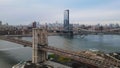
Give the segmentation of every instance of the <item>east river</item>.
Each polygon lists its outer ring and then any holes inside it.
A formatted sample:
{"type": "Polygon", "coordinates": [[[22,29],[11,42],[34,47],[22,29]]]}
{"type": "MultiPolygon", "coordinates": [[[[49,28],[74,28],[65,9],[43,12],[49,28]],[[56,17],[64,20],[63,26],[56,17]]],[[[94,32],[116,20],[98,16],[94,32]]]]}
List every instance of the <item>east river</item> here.
{"type": "MultiPolygon", "coordinates": [[[[64,36],[50,36],[48,37],[48,41],[49,45],[60,48],[64,49],[77,51],[86,50],[98,50],[106,53],[115,52],[120,52],[120,35],[87,35],[89,36],[84,36],[86,37],[82,38],[79,36],[74,36],[73,38],[69,38],[64,36]]],[[[20,62],[20,61],[24,61],[31,60],[32,50],[30,47],[24,47],[21,45],[5,41],[1,40],[0,41],[0,68],[10,68],[14,65],[20,62]]],[[[22,37],[24,38],[19,38],[21,39],[30,41],[33,39],[30,37],[22,37]]]]}

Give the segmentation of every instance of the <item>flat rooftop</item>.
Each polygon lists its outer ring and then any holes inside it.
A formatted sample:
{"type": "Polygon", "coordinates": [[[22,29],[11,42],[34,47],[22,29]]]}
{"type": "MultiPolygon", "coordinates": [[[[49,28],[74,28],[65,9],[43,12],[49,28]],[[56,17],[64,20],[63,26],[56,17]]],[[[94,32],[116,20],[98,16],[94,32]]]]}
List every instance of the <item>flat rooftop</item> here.
{"type": "Polygon", "coordinates": [[[71,68],[73,67],[66,66],[59,63],[58,63],[51,61],[46,61],[45,64],[48,65],[53,66],[53,68],[71,68]]]}

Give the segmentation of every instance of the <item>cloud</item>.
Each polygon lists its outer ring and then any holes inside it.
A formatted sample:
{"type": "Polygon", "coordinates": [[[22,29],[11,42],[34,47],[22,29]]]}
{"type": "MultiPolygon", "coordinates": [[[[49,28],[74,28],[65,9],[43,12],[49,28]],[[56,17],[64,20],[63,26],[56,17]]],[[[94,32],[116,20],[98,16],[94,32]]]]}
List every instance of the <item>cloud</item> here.
{"type": "Polygon", "coordinates": [[[81,0],[77,1],[73,0],[0,0],[0,10],[1,8],[0,15],[0,20],[7,22],[11,24],[27,24],[32,22],[33,21],[38,21],[43,23],[44,22],[52,23],[56,21],[63,23],[63,13],[65,9],[70,9],[70,19],[71,23],[74,22],[81,22],[86,21],[90,23],[92,24],[96,24],[95,21],[97,22],[100,21],[120,21],[120,4],[119,5],[120,1],[118,0],[105,0],[107,1],[102,0],[94,1],[96,0],[91,0],[89,4],[89,1],[87,0],[81,0]],[[94,21],[94,23],[92,23],[90,22],[94,21]]]}
{"type": "Polygon", "coordinates": [[[87,19],[85,20],[92,18],[93,19],[102,18],[106,18],[119,17],[120,15],[120,11],[112,10],[104,10],[96,9],[94,10],[80,10],[71,12],[71,15],[73,19],[77,19],[78,18],[83,19],[87,19]]]}
{"type": "Polygon", "coordinates": [[[16,0],[0,0],[0,8],[2,6],[9,5],[16,2],[14,1],[16,0]]]}

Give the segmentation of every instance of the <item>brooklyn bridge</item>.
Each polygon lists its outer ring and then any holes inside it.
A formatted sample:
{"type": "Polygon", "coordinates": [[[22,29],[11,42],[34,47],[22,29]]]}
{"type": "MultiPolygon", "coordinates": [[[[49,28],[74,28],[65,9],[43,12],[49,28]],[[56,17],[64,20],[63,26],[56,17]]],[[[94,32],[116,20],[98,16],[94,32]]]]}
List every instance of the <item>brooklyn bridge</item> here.
{"type": "Polygon", "coordinates": [[[46,61],[47,61],[47,52],[49,52],[62,56],[69,58],[78,62],[86,64],[90,66],[92,66],[96,68],[120,68],[120,61],[115,59],[110,58],[102,57],[102,59],[98,58],[92,58],[90,57],[86,54],[81,52],[81,53],[76,52],[74,51],[66,50],[54,47],[49,45],[48,42],[48,35],[49,35],[47,31],[44,29],[34,28],[32,32],[32,37],[33,41],[31,42],[24,40],[18,39],[12,38],[14,37],[6,36],[4,35],[0,36],[0,39],[3,40],[15,43],[20,44],[24,46],[32,47],[32,63],[36,64],[40,62],[42,62],[42,63],[46,61]]]}

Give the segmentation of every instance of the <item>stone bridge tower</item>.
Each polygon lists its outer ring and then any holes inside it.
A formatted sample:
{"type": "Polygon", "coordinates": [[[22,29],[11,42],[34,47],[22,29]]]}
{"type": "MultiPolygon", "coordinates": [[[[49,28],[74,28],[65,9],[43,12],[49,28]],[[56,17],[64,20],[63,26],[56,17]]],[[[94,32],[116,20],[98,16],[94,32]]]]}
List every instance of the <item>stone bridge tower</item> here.
{"type": "Polygon", "coordinates": [[[32,34],[33,32],[33,38],[31,39],[33,39],[32,43],[33,41],[32,46],[32,63],[36,63],[35,64],[46,61],[47,57],[47,52],[40,50],[39,51],[40,47],[41,47],[47,46],[48,44],[48,40],[47,38],[48,34],[47,36],[47,30],[38,28],[34,28],[32,34]]]}

